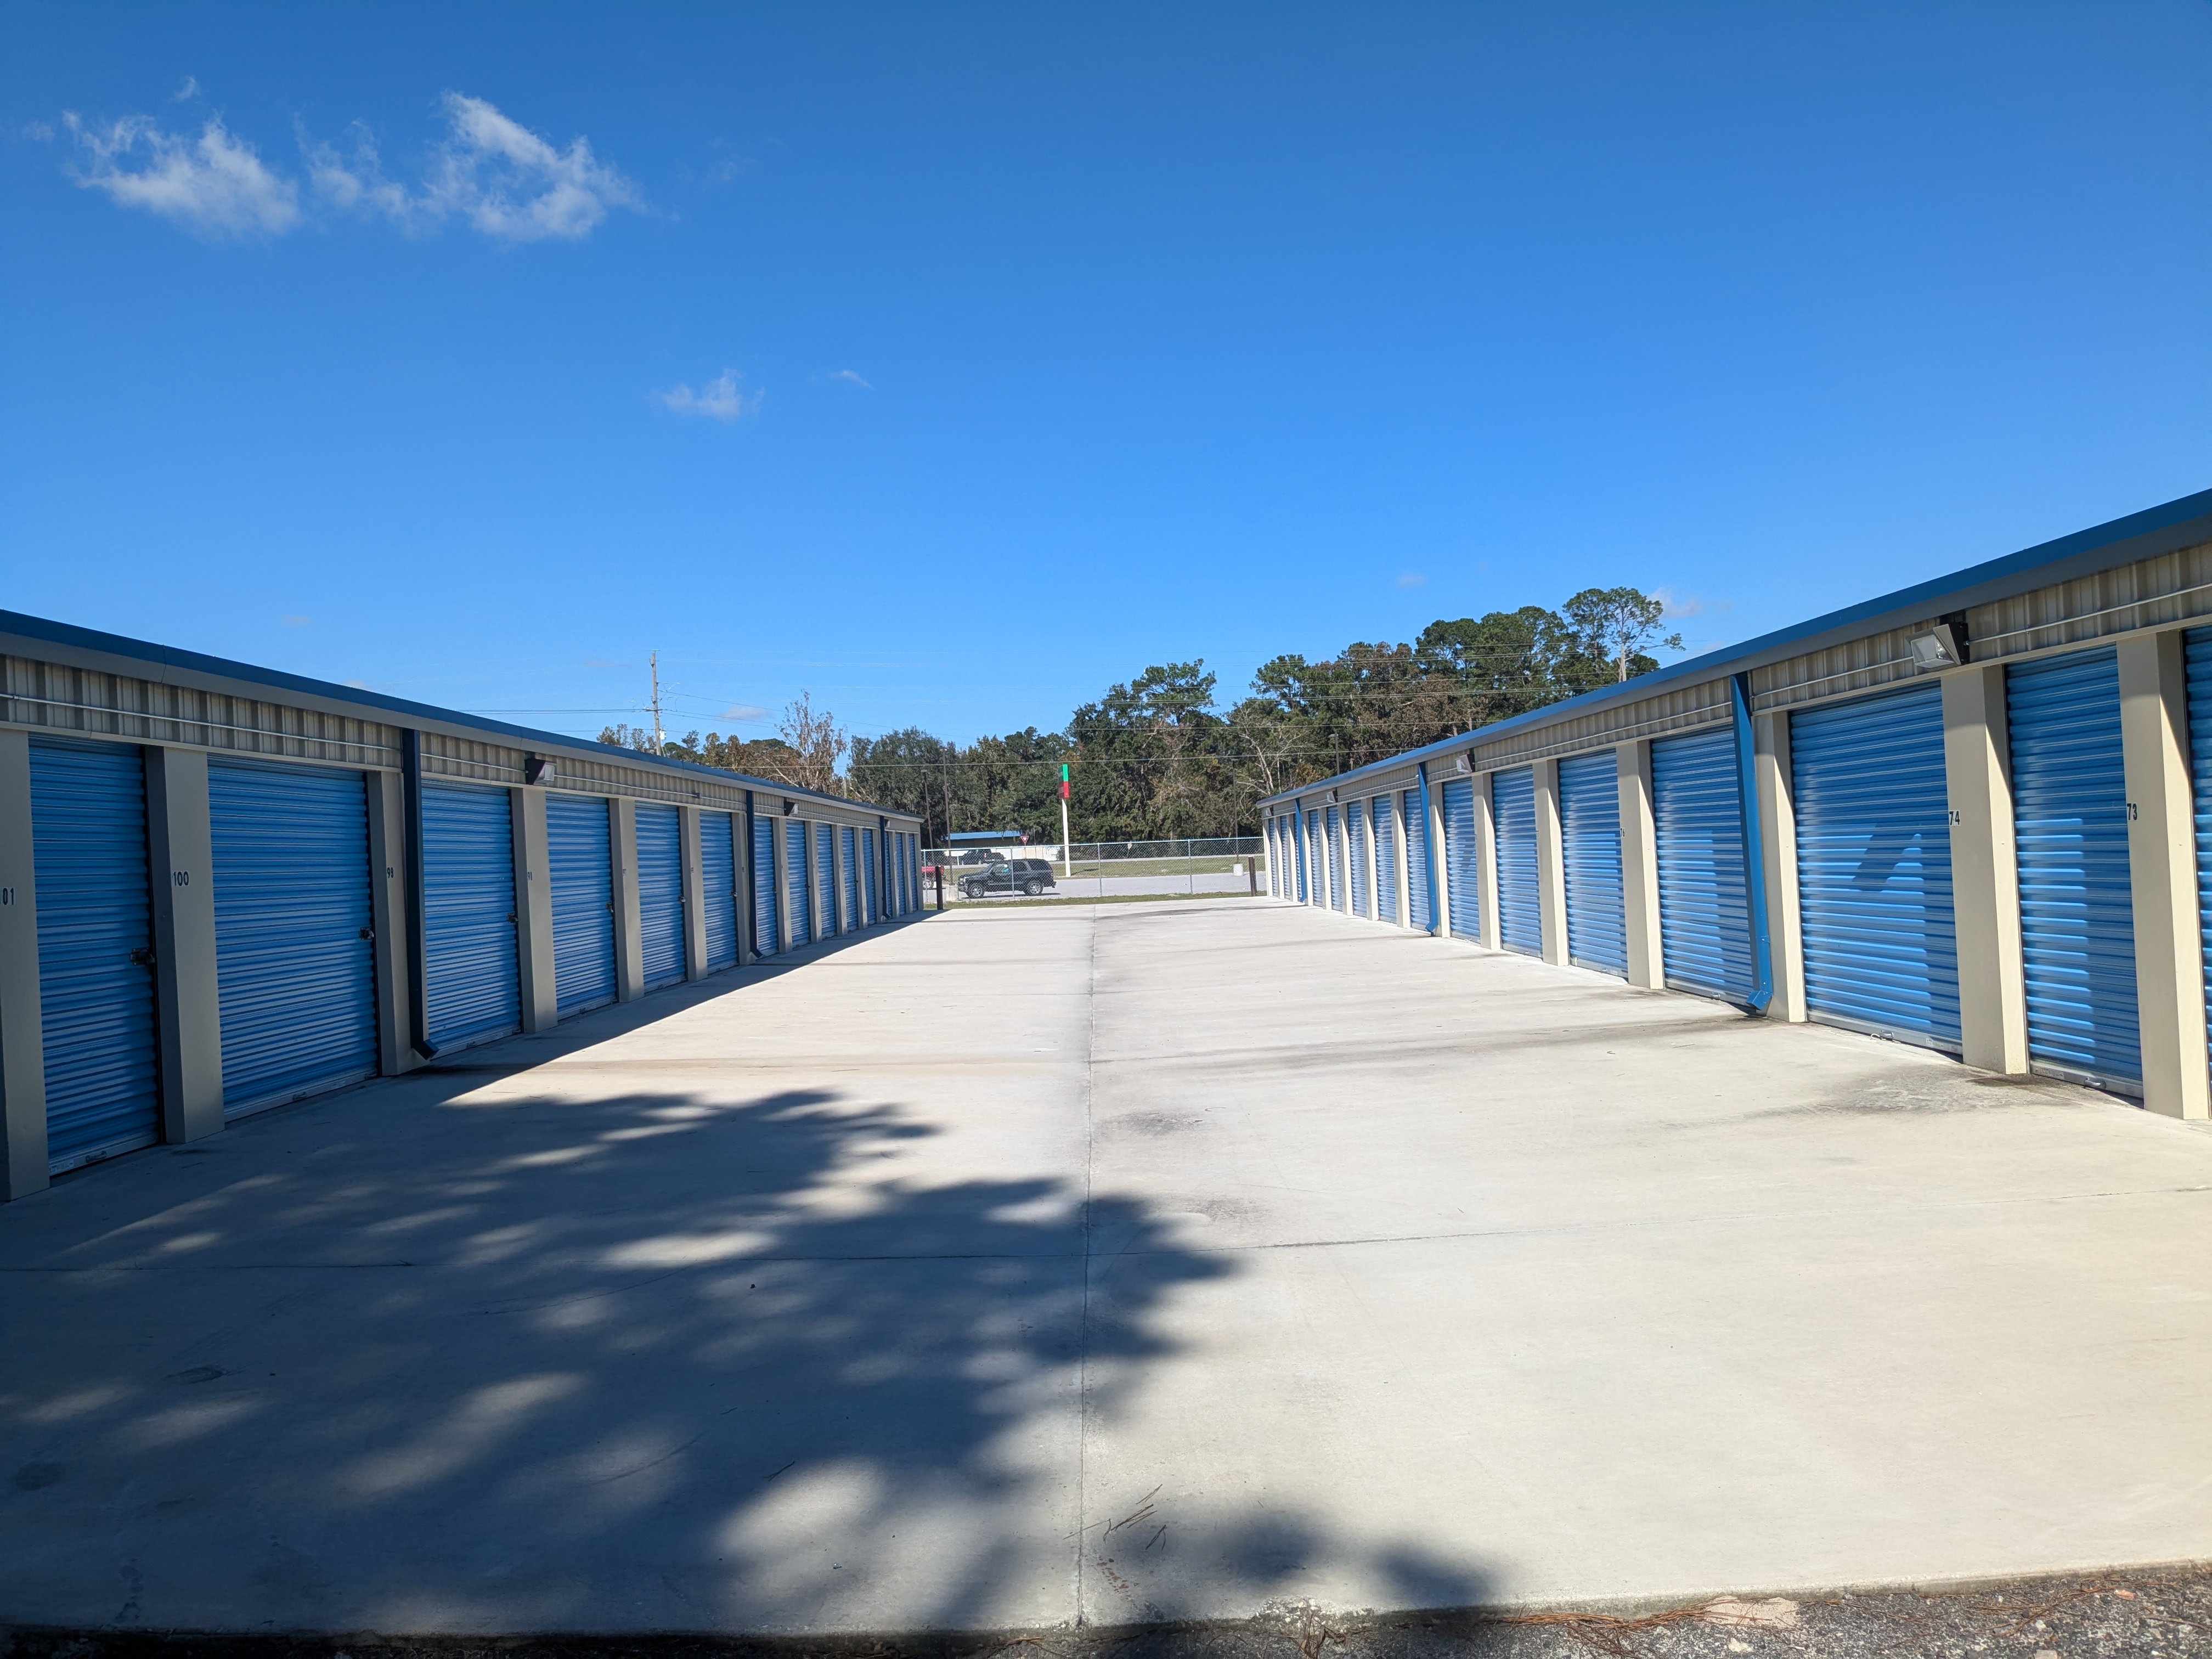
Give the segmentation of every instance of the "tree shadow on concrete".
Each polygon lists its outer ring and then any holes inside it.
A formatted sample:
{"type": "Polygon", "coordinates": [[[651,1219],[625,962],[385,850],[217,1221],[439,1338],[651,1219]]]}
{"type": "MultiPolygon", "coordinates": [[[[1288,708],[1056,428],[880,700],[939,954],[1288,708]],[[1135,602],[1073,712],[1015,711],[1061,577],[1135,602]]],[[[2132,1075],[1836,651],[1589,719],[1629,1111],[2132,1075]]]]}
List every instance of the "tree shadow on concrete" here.
{"type": "MultiPolygon", "coordinates": [[[[928,1182],[901,1174],[901,1156],[939,1132],[907,1108],[817,1088],[734,1097],[727,1082],[626,1092],[493,1063],[399,1081],[248,1125],[210,1145],[164,1149],[0,1215],[0,1619],[54,1626],[323,1632],[782,1631],[1042,1627],[1069,1623],[1085,1552],[1079,1439],[1084,1414],[1112,1413],[1170,1346],[1154,1316],[1182,1288],[1235,1271],[1226,1258],[1179,1249],[1145,1203],[1044,1178],[928,1182]],[[1085,1316],[1087,1242],[1110,1236],[1120,1253],[1110,1318],[1085,1316]]],[[[1278,1515],[1218,1528],[1208,1570],[1258,1603],[1297,1584],[1304,1565],[1357,1547],[1278,1515]]],[[[1406,1607],[1480,1601],[1480,1573],[1401,1547],[1379,1564],[1406,1607]]],[[[1176,1617],[1173,1602],[1139,1606],[1136,1617],[1176,1617]]]]}

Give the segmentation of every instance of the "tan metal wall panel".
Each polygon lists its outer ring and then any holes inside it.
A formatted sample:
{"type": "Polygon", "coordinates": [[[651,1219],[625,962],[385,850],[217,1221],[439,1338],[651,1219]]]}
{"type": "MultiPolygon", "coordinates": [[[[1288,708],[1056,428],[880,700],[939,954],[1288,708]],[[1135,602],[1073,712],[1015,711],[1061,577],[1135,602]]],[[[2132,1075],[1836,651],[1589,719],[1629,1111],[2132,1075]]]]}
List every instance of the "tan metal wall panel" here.
{"type": "Polygon", "coordinates": [[[0,659],[0,720],[35,729],[375,769],[398,765],[398,730],[386,724],[319,711],[11,655],[0,659]]]}

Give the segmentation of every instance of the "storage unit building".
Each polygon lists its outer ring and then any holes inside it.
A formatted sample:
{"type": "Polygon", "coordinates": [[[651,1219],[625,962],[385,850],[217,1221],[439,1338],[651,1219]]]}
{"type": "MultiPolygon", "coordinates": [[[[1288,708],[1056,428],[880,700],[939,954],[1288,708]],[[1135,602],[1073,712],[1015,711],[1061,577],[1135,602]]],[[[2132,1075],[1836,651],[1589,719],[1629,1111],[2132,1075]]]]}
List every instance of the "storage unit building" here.
{"type": "MultiPolygon", "coordinates": [[[[246,1115],[308,1099],[683,980],[756,961],[775,948],[773,821],[802,811],[848,849],[865,834],[911,836],[909,814],[10,613],[0,613],[0,1197],[35,1191],[53,1175],[160,1142],[193,1140],[246,1115]]],[[[848,853],[842,932],[871,919],[848,853]]]]}
{"type": "MultiPolygon", "coordinates": [[[[1438,825],[1452,934],[1730,1003],[1784,1020],[1813,1019],[1942,1052],[1997,1073],[2066,1078],[2187,1119],[2212,1112],[2207,989],[2212,973],[2212,492],[2205,492],[1289,791],[1261,803],[1278,847],[1328,799],[1395,795],[1405,858],[1406,926],[1428,931],[1420,865],[1438,825]],[[1495,896],[1493,933],[1466,920],[1495,896]],[[1434,820],[1407,775],[1441,795],[1434,820]]],[[[1377,916],[1387,899],[1376,839],[1377,916]]]]}

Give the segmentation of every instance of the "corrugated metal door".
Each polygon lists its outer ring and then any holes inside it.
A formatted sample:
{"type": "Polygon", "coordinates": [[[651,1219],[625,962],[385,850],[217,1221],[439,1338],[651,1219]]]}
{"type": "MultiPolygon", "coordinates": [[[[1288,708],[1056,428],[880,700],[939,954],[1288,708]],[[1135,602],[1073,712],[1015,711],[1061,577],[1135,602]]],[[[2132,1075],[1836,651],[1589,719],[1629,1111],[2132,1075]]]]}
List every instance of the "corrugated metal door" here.
{"type": "Polygon", "coordinates": [[[2116,653],[2109,647],[2016,665],[2008,670],[2007,690],[2029,1053],[2033,1070],[2133,1093],[2140,1091],[2141,1055],[2135,976],[2130,881],[2116,653]]]}
{"type": "Polygon", "coordinates": [[[792,926],[792,942],[794,947],[811,943],[813,922],[812,884],[808,869],[806,826],[801,820],[786,821],[786,890],[792,926]]]}
{"type": "Polygon", "coordinates": [[[1411,927],[1425,932],[1433,927],[1430,885],[1431,873],[1428,845],[1429,825],[1419,791],[1413,790],[1404,793],[1403,805],[1407,851],[1408,898],[1411,927]]]}
{"type": "Polygon", "coordinates": [[[836,937],[839,931],[836,828],[823,823],[817,825],[816,840],[817,858],[813,874],[817,901],[820,905],[820,936],[824,939],[836,937]]]}
{"type": "Polygon", "coordinates": [[[421,793],[425,988],[429,1041],[441,1050],[510,1034],[521,1029],[511,806],[507,791],[425,781],[421,793]]]}
{"type": "Polygon", "coordinates": [[[1800,712],[1790,717],[1791,762],[1806,1012],[1818,1020],[1955,1053],[1960,1045],[1959,982],[1941,687],[1933,682],[1880,696],[1800,712]]]}
{"type": "Polygon", "coordinates": [[[1650,750],[1663,968],[1669,987],[1747,1003],[1756,993],[1735,730],[1726,726],[1654,742],[1650,750]]]}
{"type": "Polygon", "coordinates": [[[1505,949],[1540,957],[1542,940],[1533,768],[1523,768],[1492,775],[1492,784],[1497,853],[1500,942],[1505,949]]]}
{"type": "Polygon", "coordinates": [[[644,988],[650,989],[682,981],[685,970],[681,833],[678,808],[640,801],[635,810],[641,969],[644,988]]]}
{"type": "Polygon", "coordinates": [[[1368,854],[1365,810],[1363,803],[1355,801],[1346,807],[1350,908],[1354,915],[1364,916],[1368,914],[1367,870],[1368,854]]]}
{"type": "Polygon", "coordinates": [[[1563,759],[1559,765],[1564,878],[1569,960],[1576,965],[1625,977],[1627,966],[1617,758],[1612,750],[1563,759]]]}
{"type": "Polygon", "coordinates": [[[1344,886],[1340,844],[1341,818],[1338,807],[1331,804],[1326,808],[1324,830],[1328,908],[1339,909],[1344,908],[1344,886]]]}
{"type": "Polygon", "coordinates": [[[1395,924],[1401,921],[1401,912],[1399,900],[1397,848],[1393,799],[1383,795],[1372,800],[1376,849],[1377,915],[1381,920],[1395,924]]]}
{"type": "Polygon", "coordinates": [[[1449,930],[1454,936],[1476,941],[1480,939],[1480,851],[1474,780],[1468,777],[1444,781],[1441,789],[1445,886],[1449,930]]]}
{"type": "Polygon", "coordinates": [[[844,914],[848,930],[862,926],[856,830],[851,826],[842,826],[840,830],[841,872],[845,896],[844,914]]]}
{"type": "Polygon", "coordinates": [[[56,1173],[149,1145],[160,1139],[160,1100],[146,808],[142,755],[138,746],[31,738],[28,744],[49,1171],[56,1173]]]}
{"type": "Polygon", "coordinates": [[[776,955],[780,947],[781,910],[775,878],[774,825],[771,820],[756,816],[752,821],[751,871],[755,955],[763,958],[776,955]]]}
{"type": "Polygon", "coordinates": [[[876,830],[864,828],[860,833],[860,858],[863,869],[862,884],[865,923],[872,926],[880,920],[879,883],[879,868],[876,854],[876,830]]]}
{"type": "Polygon", "coordinates": [[[209,764],[215,913],[225,1115],[231,1118],[362,1081],[377,1073],[377,1052],[366,787],[360,772],[218,758],[209,764]]]}
{"type": "Polygon", "coordinates": [[[738,952],[734,819],[729,812],[702,811],[701,816],[702,890],[706,965],[711,972],[736,964],[738,952]]]}
{"type": "Polygon", "coordinates": [[[2212,629],[2199,629],[2184,636],[2198,877],[2199,926],[2208,991],[2208,1008],[2212,1008],[2212,629]]]}
{"type": "Polygon", "coordinates": [[[548,855],[551,880],[556,1012],[562,1018],[614,1001],[617,993],[611,838],[607,804],[603,799],[556,793],[547,795],[548,855]]]}

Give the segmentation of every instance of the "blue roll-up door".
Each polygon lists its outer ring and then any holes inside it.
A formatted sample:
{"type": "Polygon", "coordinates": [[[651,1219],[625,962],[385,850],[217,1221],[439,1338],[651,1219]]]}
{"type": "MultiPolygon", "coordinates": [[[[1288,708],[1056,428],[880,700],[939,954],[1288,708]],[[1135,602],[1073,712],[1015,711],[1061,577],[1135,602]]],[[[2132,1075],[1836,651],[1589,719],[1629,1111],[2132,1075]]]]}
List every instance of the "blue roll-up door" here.
{"type": "Polygon", "coordinates": [[[1431,884],[1431,872],[1428,843],[1428,822],[1419,790],[1409,790],[1403,796],[1403,815],[1406,831],[1408,900],[1411,927],[1425,932],[1433,927],[1431,884]]]}
{"type": "Polygon", "coordinates": [[[1346,810],[1350,908],[1352,914],[1363,916],[1368,915],[1366,815],[1362,803],[1353,802],[1346,810]]]}
{"type": "Polygon", "coordinates": [[[711,972],[734,965],[738,959],[738,931],[733,816],[726,811],[702,811],[701,816],[702,890],[706,966],[711,972]]]}
{"type": "Polygon", "coordinates": [[[1804,989],[1808,1015],[1818,1020],[1955,1053],[1960,1046],[1959,985],[1941,687],[1933,682],[1875,697],[1798,712],[1790,718],[1791,763],[1804,989]]]}
{"type": "Polygon", "coordinates": [[[816,827],[816,860],[813,875],[817,901],[819,905],[820,937],[826,939],[836,937],[839,932],[837,864],[835,827],[823,823],[816,827]]]}
{"type": "Polygon", "coordinates": [[[1285,822],[1285,840],[1293,867],[1293,883],[1296,902],[1302,904],[1308,902],[1308,871],[1310,860],[1306,837],[1302,830],[1303,817],[1302,813],[1285,822]]]}
{"type": "Polygon", "coordinates": [[[152,1144],[159,1139],[161,1118],[146,804],[142,754],[137,745],[33,738],[28,744],[48,1165],[53,1174],[152,1144]]]}
{"type": "Polygon", "coordinates": [[[2212,1008],[2212,629],[2199,629],[2184,636],[2198,880],[2199,927],[2208,994],[2208,1008],[2212,1008]]]}
{"type": "Polygon", "coordinates": [[[1654,741],[1650,751],[1663,969],[1668,987],[1746,1003],[1756,994],[1735,730],[1725,725],[1686,736],[1654,741]]]}
{"type": "Polygon", "coordinates": [[[876,852],[876,830],[864,828],[860,832],[860,856],[865,924],[872,926],[881,919],[879,896],[880,873],[876,852]]]}
{"type": "Polygon", "coordinates": [[[521,1025],[511,804],[507,791],[424,781],[421,794],[425,989],[429,1042],[441,1050],[514,1033],[521,1025]]]}
{"type": "Polygon", "coordinates": [[[909,832],[906,837],[907,846],[906,868],[912,896],[912,908],[918,910],[922,903],[920,887],[920,855],[917,833],[909,832]]]}
{"type": "Polygon", "coordinates": [[[860,891],[860,870],[857,854],[857,832],[854,826],[842,826],[840,830],[840,872],[845,897],[844,905],[845,926],[848,932],[863,925],[860,891]]]}
{"type": "Polygon", "coordinates": [[[1480,851],[1474,781],[1469,777],[1445,781],[1441,788],[1444,872],[1449,927],[1452,935],[1476,942],[1480,939],[1480,851]]]}
{"type": "Polygon", "coordinates": [[[751,890],[755,955],[763,958],[777,955],[780,946],[781,907],[775,878],[774,822],[757,816],[752,819],[751,890]]]}
{"type": "Polygon", "coordinates": [[[644,988],[650,989],[682,981],[685,971],[681,828],[677,807],[641,801],[634,809],[640,917],[641,963],[644,988]]]}
{"type": "Polygon", "coordinates": [[[1392,796],[1381,796],[1372,801],[1376,852],[1377,915],[1381,920],[1395,924],[1401,920],[1401,908],[1400,902],[1395,808],[1392,796]]]}
{"type": "Polygon", "coordinates": [[[611,840],[607,802],[596,797],[549,793],[547,799],[548,855],[551,878],[556,1012],[562,1018],[614,1001],[617,991],[611,840]]]}
{"type": "Polygon", "coordinates": [[[1326,808],[1324,827],[1328,908],[1339,909],[1344,908],[1344,885],[1340,844],[1341,818],[1338,807],[1331,804],[1326,808]]]}
{"type": "Polygon", "coordinates": [[[1576,965],[1625,977],[1627,971],[1618,760],[1610,750],[1562,760],[1559,764],[1564,881],[1569,960],[1576,965]]]}
{"type": "Polygon", "coordinates": [[[1508,950],[1540,957],[1542,939],[1534,775],[1531,767],[1492,775],[1492,783],[1498,866],[1497,879],[1500,943],[1508,950]]]}
{"type": "Polygon", "coordinates": [[[209,764],[215,915],[225,1115],[231,1118],[364,1080],[378,1070],[366,787],[362,773],[241,759],[215,759],[209,764]]]}
{"type": "Polygon", "coordinates": [[[806,825],[795,818],[786,823],[786,888],[791,927],[791,944],[795,947],[810,944],[813,937],[812,885],[808,869],[806,825]]]}
{"type": "Polygon", "coordinates": [[[2006,676],[2029,1055],[2033,1070],[2132,1093],[2140,1092],[2141,1066],[2117,656],[2109,647],[2013,666],[2006,676]]]}

